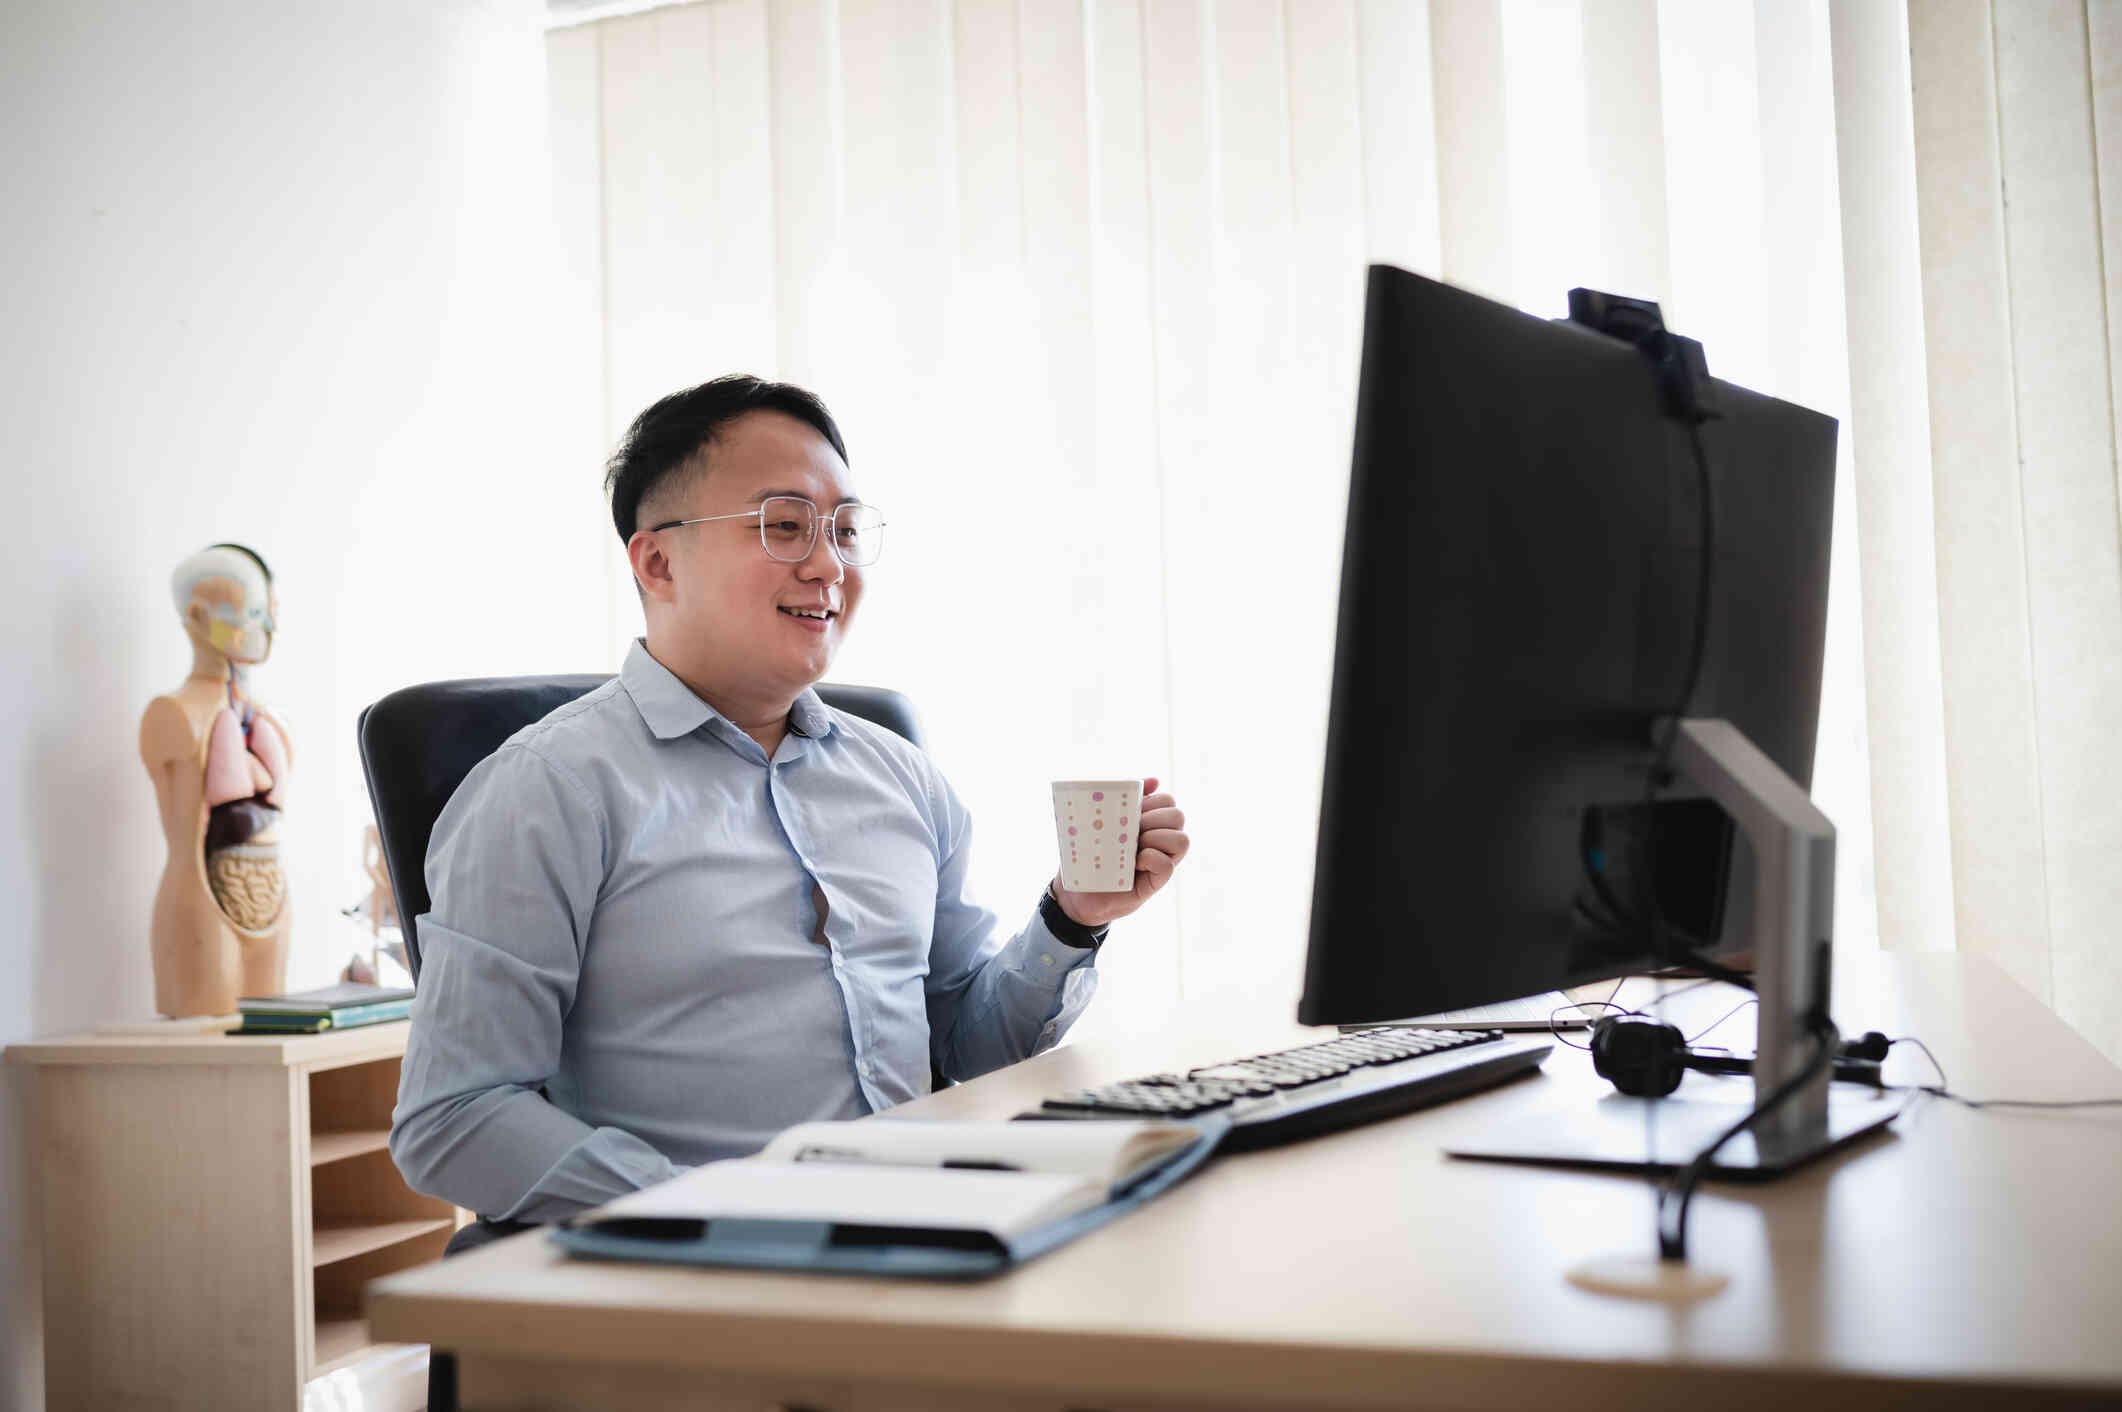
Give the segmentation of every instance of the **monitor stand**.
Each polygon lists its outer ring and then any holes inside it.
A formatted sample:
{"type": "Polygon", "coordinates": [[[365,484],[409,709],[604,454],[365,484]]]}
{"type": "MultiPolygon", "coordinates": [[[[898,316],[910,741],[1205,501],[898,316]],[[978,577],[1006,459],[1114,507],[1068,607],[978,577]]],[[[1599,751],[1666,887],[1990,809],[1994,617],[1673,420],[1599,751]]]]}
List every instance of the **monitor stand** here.
{"type": "MultiPolygon", "coordinates": [[[[1830,1010],[1835,835],[1832,825],[1803,790],[1738,730],[1724,720],[1686,719],[1675,722],[1671,762],[1684,779],[1726,811],[1753,848],[1757,865],[1751,925],[1759,1015],[1752,1099],[1757,1102],[1803,1072],[1816,1048],[1809,1020],[1830,1010]]],[[[1455,1156],[1640,1171],[1683,1166],[1746,1112],[1752,1104],[1613,1096],[1597,1103],[1487,1130],[1474,1140],[1446,1150],[1455,1156]]],[[[1770,1179],[1882,1126],[1901,1111],[1901,1103],[1875,1090],[1830,1093],[1828,1065],[1751,1131],[1734,1136],[1708,1171],[1742,1179],[1770,1179]]]]}
{"type": "MultiPolygon", "coordinates": [[[[1748,1111],[1749,1103],[1677,1098],[1649,1099],[1614,1094],[1591,1104],[1563,1107],[1531,1121],[1500,1123],[1445,1149],[1454,1157],[1638,1173],[1667,1172],[1685,1165],[1748,1111]]],[[[1817,1141],[1766,1152],[1750,1133],[1741,1133],[1726,1143],[1706,1170],[1709,1176],[1741,1181],[1767,1181],[1886,1126],[1905,1106],[1900,1096],[1851,1086],[1851,1092],[1830,1094],[1825,1125],[1817,1141]]]]}

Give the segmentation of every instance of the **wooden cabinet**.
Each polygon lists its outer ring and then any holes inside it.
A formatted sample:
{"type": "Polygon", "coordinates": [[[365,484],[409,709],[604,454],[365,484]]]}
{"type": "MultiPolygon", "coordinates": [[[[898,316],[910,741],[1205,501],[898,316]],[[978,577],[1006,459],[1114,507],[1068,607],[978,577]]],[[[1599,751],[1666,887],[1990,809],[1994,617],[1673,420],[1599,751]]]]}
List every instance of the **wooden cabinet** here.
{"type": "MultiPolygon", "coordinates": [[[[358,1400],[366,1407],[389,1406],[417,1386],[425,1367],[415,1348],[370,1344],[361,1311],[362,1287],[374,1277],[437,1259],[461,1217],[448,1203],[410,1191],[391,1162],[386,1143],[408,1026],[401,1022],[313,1036],[78,1036],[11,1046],[6,1059],[33,1068],[33,1147],[41,1176],[46,1388],[49,1412],[140,1407],[298,1408],[311,1384],[337,1389],[369,1367],[392,1370],[358,1400]]],[[[345,1396],[309,1398],[339,1407],[345,1396]]]]}

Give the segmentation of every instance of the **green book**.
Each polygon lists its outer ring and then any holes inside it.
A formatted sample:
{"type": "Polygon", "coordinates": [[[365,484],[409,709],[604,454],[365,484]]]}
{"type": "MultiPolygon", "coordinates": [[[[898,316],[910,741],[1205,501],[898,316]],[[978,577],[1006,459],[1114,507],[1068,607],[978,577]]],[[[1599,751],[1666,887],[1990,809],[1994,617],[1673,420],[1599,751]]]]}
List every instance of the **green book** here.
{"type": "Polygon", "coordinates": [[[318,1033],[326,1030],[352,1028],[402,1019],[409,1015],[412,1003],[409,997],[405,999],[310,1013],[277,1011],[267,1012],[244,1011],[242,1028],[230,1033],[318,1033]]]}

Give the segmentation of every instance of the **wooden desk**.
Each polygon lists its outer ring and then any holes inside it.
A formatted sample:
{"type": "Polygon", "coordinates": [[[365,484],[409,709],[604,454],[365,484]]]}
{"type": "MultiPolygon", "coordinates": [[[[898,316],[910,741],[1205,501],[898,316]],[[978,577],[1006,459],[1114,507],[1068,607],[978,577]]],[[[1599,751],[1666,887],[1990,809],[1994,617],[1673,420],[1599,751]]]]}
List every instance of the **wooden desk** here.
{"type": "MultiPolygon", "coordinates": [[[[1541,1105],[1595,1102],[1604,1088],[1581,1053],[1558,1050],[1541,1077],[1426,1112],[1276,1150],[1222,1158],[1155,1204],[1001,1279],[962,1285],[620,1265],[563,1259],[538,1232],[369,1286],[373,1333],[459,1350],[466,1407],[795,1408],[897,1412],[938,1409],[1533,1407],[1881,1407],[2122,1405],[2122,1110],[1982,1112],[1925,1099],[1887,1134],[1770,1186],[1710,1186],[1697,1196],[1690,1229],[1695,1260],[1730,1272],[1729,1290],[1681,1310],[1580,1292],[1564,1273],[1591,1256],[1654,1249],[1651,1197],[1642,1179],[1453,1161],[1438,1150],[1456,1134],[1541,1105]]],[[[2122,1074],[1991,964],[1960,955],[1869,958],[1838,971],[1838,1013],[1848,1028],[1921,1035],[1943,1060],[1956,1091],[1976,1096],[2118,1097],[2122,1074]]],[[[1005,1116],[1056,1090],[1193,1061],[1203,1062],[1303,1039],[1297,1027],[1185,1015],[1160,1034],[1070,1046],[902,1109],[931,1116],[1005,1116]]],[[[1902,1045],[1888,1067],[1894,1082],[1930,1081],[1928,1069],[1902,1045]]],[[[1750,1036],[1737,1020],[1718,1036],[1743,1049],[1750,1036]]],[[[1737,1082],[1690,1075],[1686,1092],[1737,1082]]]]}

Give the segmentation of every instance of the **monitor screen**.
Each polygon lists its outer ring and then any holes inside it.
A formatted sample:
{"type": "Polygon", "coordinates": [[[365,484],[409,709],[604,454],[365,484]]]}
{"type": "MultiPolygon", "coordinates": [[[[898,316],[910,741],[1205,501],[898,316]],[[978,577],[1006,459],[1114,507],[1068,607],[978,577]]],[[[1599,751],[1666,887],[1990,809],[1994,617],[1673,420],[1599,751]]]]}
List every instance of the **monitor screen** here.
{"type": "MultiPolygon", "coordinates": [[[[1672,931],[1712,955],[1742,958],[1749,949],[1750,852],[1721,811],[1677,783],[1645,809],[1657,722],[1673,717],[1687,688],[1703,545],[1699,472],[1686,424],[1667,414],[1656,372],[1634,344],[1569,322],[1550,321],[1394,268],[1370,270],[1302,1022],[1374,1021],[1494,1002],[1642,970],[1661,962],[1631,901],[1649,890],[1672,931]]],[[[1704,658],[1685,715],[1728,719],[1801,787],[1810,787],[1824,646],[1837,427],[1832,418],[1718,381],[1722,417],[1701,427],[1716,515],[1704,658]]]]}

